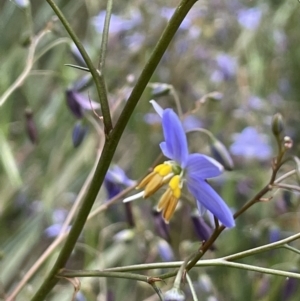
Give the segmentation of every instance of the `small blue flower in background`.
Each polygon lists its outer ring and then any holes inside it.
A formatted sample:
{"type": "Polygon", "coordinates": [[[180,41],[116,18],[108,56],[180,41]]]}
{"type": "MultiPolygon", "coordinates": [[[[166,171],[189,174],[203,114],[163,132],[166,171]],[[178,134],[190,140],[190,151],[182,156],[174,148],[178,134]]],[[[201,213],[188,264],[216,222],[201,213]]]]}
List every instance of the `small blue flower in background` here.
{"type": "Polygon", "coordinates": [[[263,134],[258,133],[256,129],[252,127],[247,127],[240,133],[234,135],[234,143],[230,147],[230,152],[234,155],[243,157],[247,159],[256,159],[264,161],[270,159],[272,155],[272,149],[268,142],[267,136],[263,134]]]}
{"type": "Polygon", "coordinates": [[[30,5],[30,4],[29,0],[15,0],[15,2],[19,7],[24,8],[25,8],[30,5]]]}
{"type": "Polygon", "coordinates": [[[144,188],[144,191],[134,196],[126,198],[123,202],[128,202],[140,197],[146,198],[150,196],[163,186],[168,183],[168,188],[162,196],[157,207],[158,211],[162,211],[165,221],[168,223],[175,210],[179,200],[183,183],[186,183],[188,190],[195,198],[199,210],[202,214],[207,208],[225,227],[233,227],[235,224],[231,211],[220,196],[215,192],[207,182],[206,179],[218,176],[222,173],[223,169],[222,165],[210,157],[200,154],[189,154],[186,136],[181,122],[172,109],[168,109],[162,110],[154,101],[153,106],[162,118],[162,124],[165,141],[159,144],[163,154],[171,160],[159,165],[154,168],[153,172],[144,178],[138,186],[138,188],[144,188]]]}
{"type": "Polygon", "coordinates": [[[252,7],[254,8],[241,9],[238,13],[238,21],[242,27],[246,28],[247,29],[254,30],[259,26],[261,19],[262,15],[262,11],[257,7],[252,7]]]}
{"type": "Polygon", "coordinates": [[[237,62],[235,58],[227,54],[223,53],[217,55],[216,59],[217,69],[212,73],[211,78],[212,81],[218,83],[223,81],[227,81],[233,79],[236,73],[237,66],[237,62]]]}
{"type": "MultiPolygon", "coordinates": [[[[142,21],[142,17],[138,10],[134,10],[136,11],[132,11],[130,18],[126,19],[118,15],[114,14],[111,15],[110,24],[109,30],[110,34],[118,34],[132,29],[139,25],[142,21]]],[[[102,34],[104,27],[105,18],[106,14],[106,11],[101,11],[97,16],[93,18],[93,24],[95,28],[98,32],[102,34]]]]}
{"type": "Polygon", "coordinates": [[[203,127],[203,123],[196,117],[192,115],[188,115],[183,119],[182,124],[185,131],[186,132],[190,131],[196,128],[200,128],[203,127]]]}
{"type": "Polygon", "coordinates": [[[157,244],[157,249],[158,253],[163,261],[169,262],[174,260],[175,258],[174,252],[173,251],[169,243],[163,239],[158,239],[157,244]]]}
{"type": "Polygon", "coordinates": [[[104,181],[104,185],[107,191],[108,196],[109,200],[118,194],[122,191],[124,186],[128,187],[134,185],[135,183],[136,182],[128,178],[123,169],[116,165],[115,165],[109,169],[105,177],[104,181]]]}

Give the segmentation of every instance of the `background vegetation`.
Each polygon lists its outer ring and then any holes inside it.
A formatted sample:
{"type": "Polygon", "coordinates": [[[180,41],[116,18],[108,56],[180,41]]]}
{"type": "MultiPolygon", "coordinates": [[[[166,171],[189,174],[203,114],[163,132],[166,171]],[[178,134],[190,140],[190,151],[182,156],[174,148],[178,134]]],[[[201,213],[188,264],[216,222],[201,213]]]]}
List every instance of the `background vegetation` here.
{"type": "MultiPolygon", "coordinates": [[[[146,174],[160,154],[158,145],[162,140],[162,129],[148,100],[155,98],[162,107],[176,107],[173,91],[177,95],[184,113],[194,111],[184,120],[187,127],[199,126],[210,130],[231,152],[235,166],[234,171],[227,171],[213,185],[234,211],[240,207],[267,183],[271,173],[271,162],[276,153],[276,141],[272,135],[271,122],[273,114],[280,112],[285,119],[285,133],[295,141],[289,154],[297,155],[300,147],[299,140],[300,47],[299,38],[300,3],[296,1],[246,1],[204,0],[196,3],[183,23],[163,58],[150,82],[159,84],[146,89],[130,121],[114,156],[113,163],[121,167],[130,179],[137,180],[146,174]],[[166,92],[164,84],[170,85],[166,92]]],[[[90,110],[85,110],[83,118],[77,118],[67,105],[66,92],[76,88],[84,97],[98,101],[94,85],[85,83],[88,73],[64,65],[69,64],[85,65],[81,56],[46,1],[32,0],[28,7],[25,0],[0,2],[0,162],[0,275],[2,299],[7,298],[33,265],[64,228],[62,226],[95,163],[104,143],[102,123],[90,110]],[[8,97],[3,98],[22,73],[24,77],[8,97]],[[76,136],[85,133],[82,141],[76,136]]],[[[191,218],[195,208],[193,200],[188,195],[176,213],[169,226],[162,228],[160,217],[152,213],[160,194],[151,199],[137,201],[126,207],[120,200],[88,221],[67,265],[69,269],[98,269],[135,264],[179,260],[183,260],[200,246],[201,240],[191,218]]],[[[115,123],[137,79],[178,1],[134,1],[114,2],[110,28],[105,77],[110,105],[115,123]]],[[[205,255],[206,259],[220,257],[272,242],[299,232],[299,195],[294,192],[280,190],[275,193],[271,201],[258,203],[240,218],[235,228],[222,234],[214,248],[205,255]]],[[[300,293],[298,280],[221,267],[193,268],[190,274],[199,300],[299,300],[300,293]]],[[[77,1],[56,1],[96,64],[99,56],[106,2],[93,0],[77,1]]],[[[81,278],[81,291],[75,296],[76,300],[159,300],[152,287],[129,279],[98,278],[81,278]]],[[[299,255],[279,249],[239,260],[244,263],[290,271],[299,272],[299,255]]],[[[41,284],[59,252],[59,245],[47,258],[44,263],[24,285],[15,300],[29,300],[41,284]]],[[[189,134],[190,150],[212,155],[210,142],[205,135],[189,134]]],[[[74,287],[63,279],[50,294],[49,300],[71,300],[74,287]]],[[[112,196],[111,187],[107,185],[101,189],[94,207],[94,211],[112,196]]],[[[162,291],[171,289],[174,278],[158,284],[162,291]]],[[[193,300],[187,284],[182,287],[187,300],[193,300]]],[[[291,170],[295,164],[291,161],[283,166],[281,173],[291,170]]],[[[152,276],[165,271],[155,270],[144,273],[152,276]]],[[[289,183],[296,184],[298,178],[292,177],[289,183]]],[[[122,189],[133,182],[122,182],[122,189]]],[[[299,243],[294,241],[293,246],[299,248],[299,243]]]]}

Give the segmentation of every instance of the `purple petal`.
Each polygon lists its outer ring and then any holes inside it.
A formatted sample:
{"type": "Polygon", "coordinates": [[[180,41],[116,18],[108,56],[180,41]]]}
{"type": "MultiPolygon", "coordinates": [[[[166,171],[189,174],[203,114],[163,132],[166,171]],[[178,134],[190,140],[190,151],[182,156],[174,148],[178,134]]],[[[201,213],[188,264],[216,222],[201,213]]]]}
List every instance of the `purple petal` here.
{"type": "Polygon", "coordinates": [[[202,180],[218,176],[223,172],[223,166],[215,160],[214,159],[204,155],[198,154],[192,154],[188,156],[188,158],[186,167],[187,173],[187,178],[191,177],[196,178],[202,180]]]}
{"type": "Polygon", "coordinates": [[[204,181],[199,181],[201,180],[191,178],[187,183],[188,190],[191,192],[198,202],[199,202],[206,208],[225,226],[229,228],[234,227],[235,223],[231,212],[229,208],[223,200],[211,187],[211,186],[204,181]]]}
{"type": "Polygon", "coordinates": [[[166,156],[180,164],[183,169],[186,165],[188,156],[188,149],[186,136],[181,122],[177,116],[172,109],[167,109],[163,111],[162,121],[163,129],[165,140],[165,144],[163,144],[162,150],[165,156],[166,156]]]}

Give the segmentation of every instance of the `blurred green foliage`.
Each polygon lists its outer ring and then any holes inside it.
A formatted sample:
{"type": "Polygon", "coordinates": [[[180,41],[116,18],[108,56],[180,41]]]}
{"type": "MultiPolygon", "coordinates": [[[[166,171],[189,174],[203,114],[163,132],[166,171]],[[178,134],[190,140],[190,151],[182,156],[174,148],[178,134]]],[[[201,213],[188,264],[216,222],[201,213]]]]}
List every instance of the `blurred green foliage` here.
{"type": "MultiPolygon", "coordinates": [[[[22,8],[13,1],[0,2],[0,98],[24,70],[32,39],[48,27],[52,29],[39,40],[35,53],[37,59],[19,87],[13,91],[0,108],[0,249],[1,253],[0,272],[1,298],[8,295],[54,239],[49,233],[49,226],[61,225],[95,162],[103,141],[102,122],[89,111],[85,113],[84,124],[90,128],[80,147],[73,148],[72,131],[77,121],[66,105],[65,92],[86,73],[63,64],[77,64],[71,41],[46,2],[31,0],[31,6],[22,8]],[[37,132],[37,141],[30,142],[25,112],[29,108],[33,111],[32,120],[37,132]]],[[[299,1],[237,1],[214,0],[198,2],[191,11],[162,60],[151,81],[172,85],[178,94],[184,112],[193,110],[203,96],[215,90],[223,94],[221,100],[207,100],[193,115],[229,148],[235,134],[250,126],[267,135],[276,155],[276,143],[272,140],[271,119],[276,112],[281,112],[285,121],[285,132],[294,140],[293,156],[299,153],[299,134],[300,52],[299,35],[300,5],[299,1]]],[[[114,3],[108,47],[105,77],[111,106],[114,110],[113,121],[115,122],[135,82],[177,2],[172,0],[147,2],[136,0],[114,3]]],[[[131,229],[127,224],[124,206],[121,201],[88,222],[68,264],[68,268],[91,269],[161,261],[157,244],[158,235],[151,210],[158,200],[147,200],[133,203],[133,211],[136,227],[131,229]],[[126,228],[133,235],[128,239],[117,239],[115,235],[126,228]]],[[[209,251],[204,258],[213,258],[252,248],[270,242],[270,235],[276,233],[282,238],[299,231],[298,194],[278,191],[270,202],[259,203],[238,220],[236,228],[224,232],[217,242],[215,251],[209,251]]],[[[218,267],[192,269],[190,273],[200,300],[299,300],[299,283],[277,277],[218,267]]],[[[122,138],[113,162],[122,167],[130,178],[138,180],[146,173],[160,153],[158,143],[163,140],[159,123],[145,123],[145,114],[154,112],[148,102],[152,97],[149,87],[144,94],[122,138]]],[[[234,156],[235,170],[224,175],[214,186],[233,209],[239,208],[267,182],[271,168],[271,159],[262,161],[234,156]]],[[[96,64],[102,36],[95,24],[100,27],[106,3],[94,0],[78,1],[56,1],[96,64]]],[[[151,288],[131,280],[84,278],[81,284],[81,291],[76,300],[158,300],[151,288]]],[[[193,199],[190,203],[183,202],[170,224],[170,243],[176,260],[182,260],[199,247],[200,242],[192,225],[190,214],[194,207],[193,199]]],[[[276,250],[241,260],[245,263],[299,272],[299,263],[296,255],[283,250],[276,250]]],[[[28,300],[38,287],[57,256],[56,250],[21,291],[16,300],[28,300]]],[[[71,300],[73,286],[62,280],[47,300],[71,300]]],[[[209,154],[208,141],[205,136],[191,134],[189,138],[191,150],[209,154]]],[[[156,98],[162,107],[175,107],[174,97],[170,94],[156,98]]],[[[90,85],[83,93],[97,102],[94,86],[90,85]]],[[[107,200],[106,191],[101,189],[95,208],[107,200]]],[[[172,286],[172,280],[159,285],[164,290],[172,286]]],[[[293,168],[293,162],[283,166],[283,172],[293,168]]],[[[184,287],[189,301],[191,297],[187,285],[184,287]]],[[[149,276],[163,271],[148,271],[149,276]]]]}

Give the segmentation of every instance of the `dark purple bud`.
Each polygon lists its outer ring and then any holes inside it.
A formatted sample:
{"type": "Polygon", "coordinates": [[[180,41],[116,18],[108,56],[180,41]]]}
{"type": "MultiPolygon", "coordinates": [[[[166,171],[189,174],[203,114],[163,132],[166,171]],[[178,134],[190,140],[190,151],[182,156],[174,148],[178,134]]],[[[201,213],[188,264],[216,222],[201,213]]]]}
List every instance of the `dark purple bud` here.
{"type": "Polygon", "coordinates": [[[124,202],[125,210],[126,218],[129,226],[133,228],[135,227],[135,223],[132,211],[131,203],[129,202],[125,203],[124,202]]]}
{"type": "Polygon", "coordinates": [[[81,144],[85,137],[87,133],[88,129],[85,125],[84,127],[81,122],[77,122],[74,127],[73,130],[72,137],[73,145],[75,148],[79,146],[81,144]]]}
{"type": "Polygon", "coordinates": [[[122,186],[120,184],[116,184],[115,182],[108,180],[110,179],[105,178],[104,181],[104,185],[106,189],[108,197],[108,199],[111,199],[122,191],[122,186]]]}
{"type": "Polygon", "coordinates": [[[100,107],[99,103],[97,103],[91,100],[87,97],[80,93],[74,90],[67,90],[66,93],[66,97],[67,103],[72,113],[78,118],[82,118],[84,113],[84,110],[95,110],[100,108],[100,107]]]}
{"type": "MultiPolygon", "coordinates": [[[[198,212],[194,212],[191,216],[195,231],[198,237],[201,241],[207,241],[210,237],[213,231],[212,230],[207,224],[204,219],[200,216],[199,216],[198,212]]],[[[210,249],[212,251],[216,249],[214,245],[212,245],[210,249]]]]}
{"type": "Polygon", "coordinates": [[[290,209],[292,208],[292,192],[288,190],[283,190],[282,195],[284,202],[287,208],[290,209]]]}
{"type": "Polygon", "coordinates": [[[37,129],[35,123],[33,119],[33,113],[31,109],[27,109],[25,110],[26,124],[26,130],[29,138],[33,144],[37,144],[38,140],[38,136],[37,129]]]}
{"type": "MultiPolygon", "coordinates": [[[[287,301],[294,296],[299,286],[299,280],[294,278],[287,277],[285,282],[284,285],[282,292],[282,299],[280,300],[287,301]]],[[[294,270],[293,272],[295,272],[294,270]]]]}
{"type": "Polygon", "coordinates": [[[169,225],[165,223],[160,212],[157,212],[156,208],[151,211],[154,218],[154,223],[155,229],[157,234],[164,239],[169,242],[171,241],[170,233],[169,229],[169,225]]]}
{"type": "Polygon", "coordinates": [[[72,90],[67,90],[66,93],[66,97],[67,103],[72,113],[78,118],[82,118],[83,116],[83,109],[77,100],[79,96],[80,97],[81,97],[80,94],[72,90]]]}

